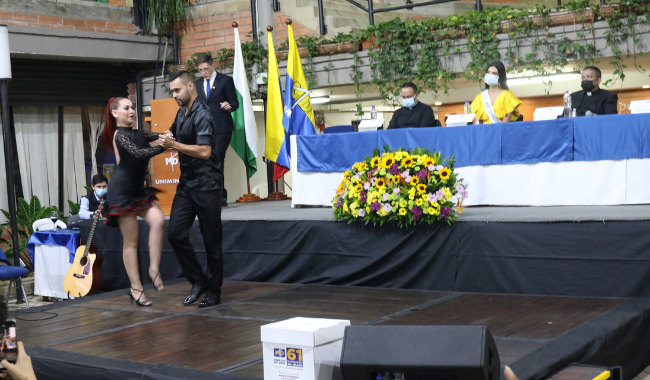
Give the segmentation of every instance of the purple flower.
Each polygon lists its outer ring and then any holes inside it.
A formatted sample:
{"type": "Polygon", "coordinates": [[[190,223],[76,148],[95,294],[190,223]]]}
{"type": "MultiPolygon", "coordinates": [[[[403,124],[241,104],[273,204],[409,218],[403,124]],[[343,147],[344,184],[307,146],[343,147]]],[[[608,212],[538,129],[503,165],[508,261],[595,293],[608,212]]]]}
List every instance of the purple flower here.
{"type": "Polygon", "coordinates": [[[343,204],[343,200],[340,196],[337,200],[336,205],[336,207],[341,207],[343,204]]]}
{"type": "Polygon", "coordinates": [[[437,198],[438,199],[442,199],[444,198],[444,194],[443,190],[438,190],[435,195],[437,198]]]}
{"type": "Polygon", "coordinates": [[[410,177],[410,174],[408,170],[405,170],[402,174],[401,172],[401,177],[404,178],[410,177]]]}
{"type": "Polygon", "coordinates": [[[384,193],[383,196],[384,201],[388,201],[388,193],[384,193]]]}
{"type": "Polygon", "coordinates": [[[444,168],[444,166],[440,165],[438,165],[434,167],[435,170],[439,170],[444,168]]]}
{"type": "Polygon", "coordinates": [[[359,216],[361,217],[365,216],[366,212],[364,211],[366,210],[360,209],[358,211],[359,216]]]}
{"type": "Polygon", "coordinates": [[[399,173],[399,168],[397,164],[393,164],[390,169],[387,170],[388,173],[394,175],[400,174],[399,173]]]}
{"type": "Polygon", "coordinates": [[[365,182],[363,186],[364,189],[367,190],[369,189],[371,185],[370,184],[369,182],[365,182]]]}
{"type": "Polygon", "coordinates": [[[427,176],[426,170],[424,169],[422,169],[418,172],[417,177],[420,181],[424,180],[427,176]]]}
{"type": "Polygon", "coordinates": [[[461,203],[468,197],[468,193],[466,189],[460,184],[459,183],[456,187],[456,189],[458,193],[459,199],[461,203]]]}
{"type": "Polygon", "coordinates": [[[360,195],[360,200],[363,204],[364,203],[367,201],[367,197],[365,192],[361,192],[360,195]]]}
{"type": "Polygon", "coordinates": [[[360,180],[360,178],[359,174],[356,174],[354,177],[355,179],[360,180]]]}
{"type": "Polygon", "coordinates": [[[392,210],[392,206],[388,203],[385,203],[383,207],[384,211],[389,212],[393,211],[392,210]]]}
{"type": "Polygon", "coordinates": [[[432,172],[435,170],[435,165],[430,165],[429,167],[428,165],[428,170],[432,172]]]}
{"type": "Polygon", "coordinates": [[[392,191],[396,194],[399,195],[399,194],[401,190],[400,188],[396,188],[392,191]]]}
{"type": "Polygon", "coordinates": [[[411,210],[411,211],[413,214],[413,220],[417,220],[416,221],[420,219],[422,214],[422,210],[417,206],[413,206],[411,210]]]}
{"type": "Polygon", "coordinates": [[[381,206],[378,201],[375,201],[370,207],[371,211],[379,211],[381,208],[381,206]]]}
{"type": "Polygon", "coordinates": [[[435,194],[428,193],[428,198],[429,202],[433,202],[431,203],[437,202],[438,198],[439,199],[437,195],[435,194]]]}
{"type": "Polygon", "coordinates": [[[374,168],[369,172],[371,176],[375,174],[378,170],[377,168],[374,168]]]}
{"type": "Polygon", "coordinates": [[[440,214],[439,214],[441,218],[449,218],[451,210],[451,208],[447,207],[441,207],[440,214]]]}

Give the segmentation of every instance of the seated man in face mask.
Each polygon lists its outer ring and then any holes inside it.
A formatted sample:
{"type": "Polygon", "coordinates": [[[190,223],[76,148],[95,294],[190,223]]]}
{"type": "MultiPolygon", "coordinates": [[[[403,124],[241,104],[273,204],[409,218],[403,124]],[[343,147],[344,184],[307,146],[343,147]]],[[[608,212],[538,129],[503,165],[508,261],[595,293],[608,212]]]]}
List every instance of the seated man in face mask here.
{"type": "Polygon", "coordinates": [[[418,101],[417,86],[410,82],[406,82],[400,91],[402,99],[403,107],[395,111],[387,129],[407,128],[428,127],[432,127],[439,126],[435,119],[433,111],[431,107],[418,101]]]}
{"type": "Polygon", "coordinates": [[[577,116],[584,116],[588,112],[594,115],[617,114],[618,101],[618,97],[616,93],[598,88],[602,81],[600,68],[589,66],[583,69],[582,74],[582,81],[581,85],[583,90],[571,94],[572,107],[577,110],[576,112],[577,116]]]}
{"type": "Polygon", "coordinates": [[[96,174],[92,179],[92,186],[93,192],[81,198],[79,214],[78,214],[81,219],[90,219],[99,206],[102,199],[105,199],[108,186],[108,179],[102,174],[96,174]]]}

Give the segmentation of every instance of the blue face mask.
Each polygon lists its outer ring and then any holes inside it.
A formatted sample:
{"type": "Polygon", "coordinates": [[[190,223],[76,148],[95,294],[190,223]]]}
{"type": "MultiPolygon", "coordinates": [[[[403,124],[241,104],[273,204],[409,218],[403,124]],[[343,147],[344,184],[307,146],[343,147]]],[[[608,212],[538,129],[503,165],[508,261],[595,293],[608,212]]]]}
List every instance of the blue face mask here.
{"type": "Polygon", "coordinates": [[[107,192],[107,189],[96,189],[95,192],[96,196],[103,199],[107,192]]]}
{"type": "Polygon", "coordinates": [[[410,97],[412,98],[402,99],[402,104],[403,102],[404,107],[406,107],[410,108],[414,106],[415,102],[415,101],[414,97],[410,97]]]}

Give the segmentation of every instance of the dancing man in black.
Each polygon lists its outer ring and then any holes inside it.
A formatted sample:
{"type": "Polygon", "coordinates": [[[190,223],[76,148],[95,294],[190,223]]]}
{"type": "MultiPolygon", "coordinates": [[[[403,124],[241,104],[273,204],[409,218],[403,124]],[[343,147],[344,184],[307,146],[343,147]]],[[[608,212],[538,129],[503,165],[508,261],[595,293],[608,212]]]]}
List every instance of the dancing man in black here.
{"type": "Polygon", "coordinates": [[[221,288],[223,280],[222,235],[221,210],[221,187],[223,174],[214,136],[214,122],[208,106],[199,99],[192,77],[187,71],[179,71],[170,78],[170,88],[177,103],[181,107],[169,131],[175,140],[171,139],[166,135],[160,137],[159,142],[160,146],[177,150],[179,154],[181,176],[173,203],[169,222],[168,239],[177,256],[183,270],[188,279],[193,285],[191,293],[184,301],[184,305],[189,305],[197,301],[203,293],[207,293],[205,298],[199,303],[199,307],[215,306],[221,302],[221,288]],[[190,229],[197,215],[206,250],[208,269],[207,276],[203,271],[189,239],[190,229]]]}

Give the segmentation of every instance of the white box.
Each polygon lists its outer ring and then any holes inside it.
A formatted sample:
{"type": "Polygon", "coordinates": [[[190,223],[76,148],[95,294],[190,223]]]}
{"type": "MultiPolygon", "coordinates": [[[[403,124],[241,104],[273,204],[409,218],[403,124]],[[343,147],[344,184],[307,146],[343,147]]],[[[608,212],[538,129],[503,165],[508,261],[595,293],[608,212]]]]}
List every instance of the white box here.
{"type": "Polygon", "coordinates": [[[629,110],[630,109],[632,114],[637,114],[650,113],[650,100],[634,100],[636,101],[631,101],[629,110]]]}
{"type": "Polygon", "coordinates": [[[450,127],[465,126],[474,121],[475,117],[474,112],[469,114],[457,114],[449,115],[445,123],[446,127],[450,127]]]}
{"type": "Polygon", "coordinates": [[[261,326],[261,339],[263,346],[264,380],[341,380],[340,359],[345,328],[350,325],[350,320],[339,320],[298,317],[283,321],[261,326]]]}
{"type": "Polygon", "coordinates": [[[555,120],[559,116],[563,114],[564,108],[563,106],[556,106],[554,107],[539,107],[535,109],[533,117],[533,121],[551,120],[555,120]]]}
{"type": "Polygon", "coordinates": [[[379,129],[383,129],[384,121],[384,119],[367,119],[361,121],[358,127],[358,132],[361,132],[376,131],[379,129]]]}

